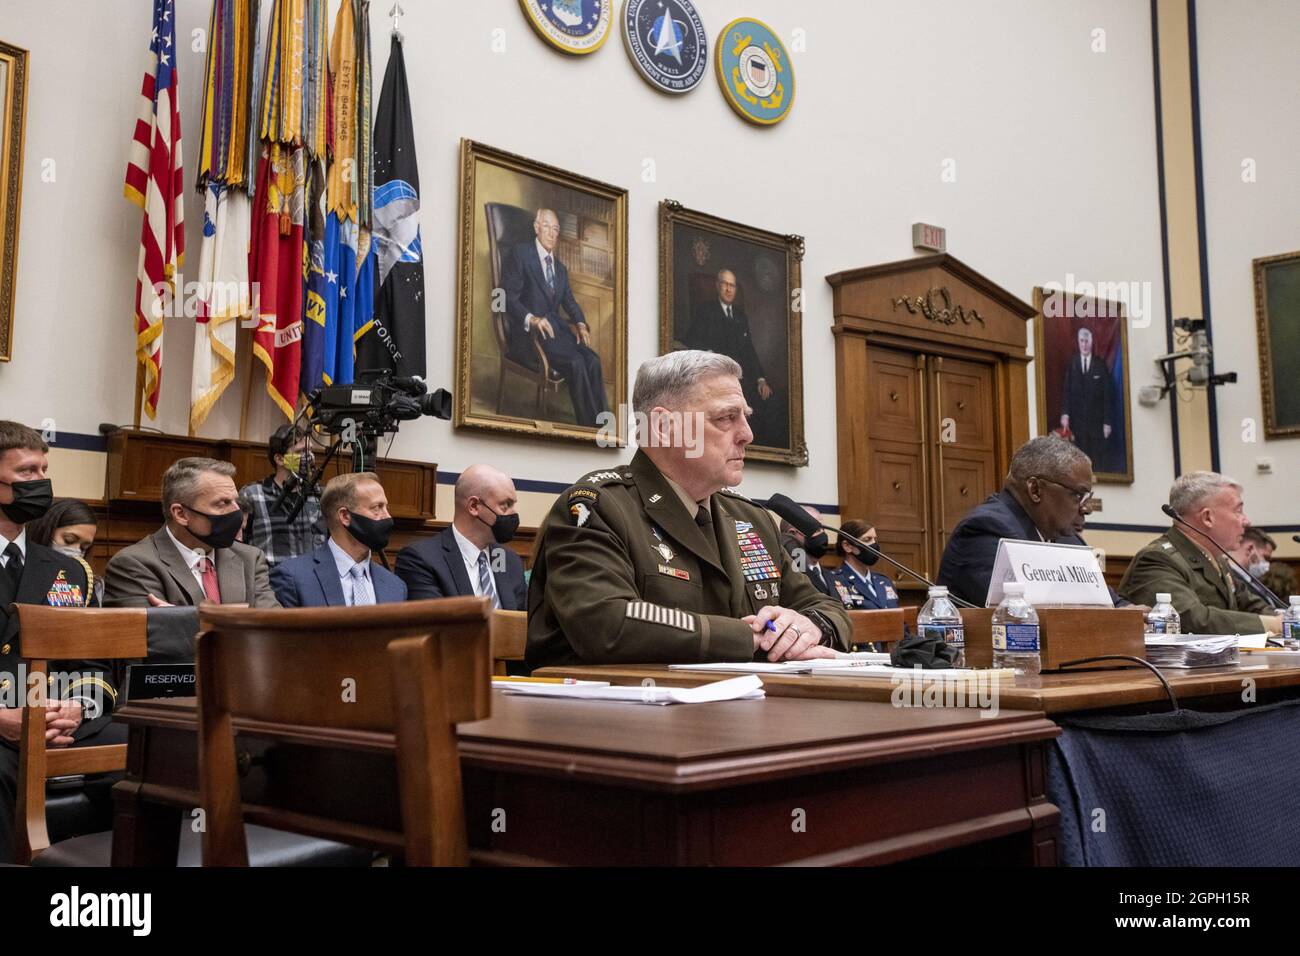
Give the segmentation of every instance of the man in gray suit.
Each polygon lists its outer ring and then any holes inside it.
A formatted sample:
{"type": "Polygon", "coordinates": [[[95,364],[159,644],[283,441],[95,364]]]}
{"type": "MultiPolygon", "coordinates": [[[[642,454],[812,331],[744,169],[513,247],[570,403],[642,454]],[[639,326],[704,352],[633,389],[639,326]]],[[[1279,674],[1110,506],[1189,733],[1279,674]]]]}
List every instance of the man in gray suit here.
{"type": "Polygon", "coordinates": [[[187,458],[176,461],[164,474],[162,488],[163,527],[145,539],[118,552],[110,560],[106,569],[104,603],[106,607],[195,606],[204,601],[267,608],[280,606],[270,586],[267,561],[260,550],[234,541],[243,523],[232,464],[209,458],[187,458]]]}

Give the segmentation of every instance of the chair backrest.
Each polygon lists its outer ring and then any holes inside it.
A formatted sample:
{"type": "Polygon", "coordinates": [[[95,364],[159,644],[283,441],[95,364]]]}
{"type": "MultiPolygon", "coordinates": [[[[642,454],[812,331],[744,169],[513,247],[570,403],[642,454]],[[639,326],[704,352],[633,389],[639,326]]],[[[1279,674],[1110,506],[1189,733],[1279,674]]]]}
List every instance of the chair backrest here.
{"type": "MultiPolygon", "coordinates": [[[[533,215],[520,207],[502,203],[489,202],[484,205],[486,219],[492,289],[501,289],[502,259],[505,249],[512,245],[526,241],[533,233],[531,227],[533,215]]],[[[493,332],[501,355],[507,354],[506,329],[507,314],[502,310],[493,310],[492,315],[493,332]]]]}
{"type": "MultiPolygon", "coordinates": [[[[49,675],[49,661],[109,660],[143,658],[147,655],[146,610],[135,609],[67,608],[41,605],[11,604],[10,613],[18,615],[21,650],[29,676],[30,698],[24,702],[19,751],[16,810],[15,855],[18,862],[26,863],[50,846],[46,821],[45,782],[52,777],[111,772],[126,768],[126,744],[119,744],[46,749],[45,721],[48,679],[30,682],[31,675],[49,675]]],[[[87,690],[97,686],[92,680],[87,690]]],[[[20,683],[19,693],[27,692],[20,683]]]]}
{"type": "Polygon", "coordinates": [[[916,625],[917,608],[896,608],[861,610],[851,610],[847,612],[852,628],[853,644],[873,643],[886,644],[898,642],[902,639],[906,623],[914,632],[916,625]]]}
{"type": "MultiPolygon", "coordinates": [[[[244,819],[267,826],[398,851],[411,864],[463,864],[467,858],[455,723],[486,718],[490,708],[490,605],[486,599],[470,597],[359,607],[263,610],[201,605],[197,660],[200,794],[207,821],[202,840],[204,865],[247,866],[244,819]],[[402,810],[402,833],[363,832],[353,823],[320,816],[242,805],[233,726],[236,720],[255,723],[257,738],[342,749],[369,750],[395,737],[402,810]],[[402,666],[396,670],[389,645],[401,650],[402,666]]],[[[299,775],[294,786],[310,789],[314,782],[299,775]]]]}
{"type": "Polygon", "coordinates": [[[491,633],[491,651],[494,675],[503,676],[507,674],[507,662],[524,661],[527,638],[527,611],[494,610],[492,614],[491,633]]]}

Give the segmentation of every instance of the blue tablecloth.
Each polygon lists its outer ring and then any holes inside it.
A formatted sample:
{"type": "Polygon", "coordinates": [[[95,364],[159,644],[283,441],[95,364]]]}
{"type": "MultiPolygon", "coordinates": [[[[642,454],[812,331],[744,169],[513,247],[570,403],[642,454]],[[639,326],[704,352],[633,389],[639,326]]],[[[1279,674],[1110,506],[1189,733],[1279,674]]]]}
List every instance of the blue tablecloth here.
{"type": "Polygon", "coordinates": [[[1080,866],[1300,866],[1300,700],[1221,713],[1182,710],[1170,714],[1062,718],[1063,732],[1048,753],[1047,796],[1061,811],[1059,855],[1063,865],[1080,866]]]}

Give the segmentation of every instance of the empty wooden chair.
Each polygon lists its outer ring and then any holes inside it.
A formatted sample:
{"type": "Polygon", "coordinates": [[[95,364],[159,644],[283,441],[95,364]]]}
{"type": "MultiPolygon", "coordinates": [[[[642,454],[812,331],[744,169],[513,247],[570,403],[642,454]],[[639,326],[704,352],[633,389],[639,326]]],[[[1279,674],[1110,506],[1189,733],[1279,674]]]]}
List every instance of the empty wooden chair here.
{"type": "MultiPolygon", "coordinates": [[[[455,724],[488,717],[490,702],[490,605],[486,599],[465,597],[363,607],[260,610],[202,605],[198,649],[200,794],[207,821],[203,839],[203,865],[247,866],[244,821],[364,846],[399,855],[410,865],[464,865],[468,860],[455,724]],[[339,746],[373,754],[395,744],[401,821],[389,827],[327,814],[328,800],[304,809],[246,803],[241,800],[235,724],[260,740],[289,743],[302,748],[339,746]]],[[[306,793],[316,786],[309,761],[294,766],[293,788],[306,793]]]]}
{"type": "Polygon", "coordinates": [[[523,611],[494,610],[492,614],[491,627],[491,651],[493,666],[493,676],[504,676],[508,674],[507,666],[508,662],[520,662],[524,660],[527,637],[527,612],[523,611]]]}

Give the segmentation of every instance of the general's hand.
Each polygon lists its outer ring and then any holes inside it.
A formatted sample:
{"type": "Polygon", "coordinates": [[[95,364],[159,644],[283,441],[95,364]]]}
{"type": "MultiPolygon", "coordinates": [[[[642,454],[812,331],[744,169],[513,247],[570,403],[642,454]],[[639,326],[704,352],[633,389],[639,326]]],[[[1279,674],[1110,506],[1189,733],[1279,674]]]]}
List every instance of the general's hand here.
{"type": "Polygon", "coordinates": [[[22,712],[20,708],[7,708],[0,708],[0,739],[15,743],[20,740],[22,712]]]}
{"type": "Polygon", "coordinates": [[[173,607],[174,605],[168,602],[162,600],[150,592],[147,597],[151,607],[173,607]]]}
{"type": "Polygon", "coordinates": [[[1103,434],[1104,438],[1109,438],[1112,433],[1112,426],[1107,424],[1108,425],[1103,425],[1103,434]]]}
{"type": "Polygon", "coordinates": [[[1276,615],[1260,615],[1260,619],[1265,630],[1270,635],[1278,635],[1282,633],[1282,622],[1280,616],[1276,615]]]}
{"type": "Polygon", "coordinates": [[[773,392],[772,388],[769,386],[765,379],[760,378],[757,383],[758,395],[761,400],[767,400],[772,396],[773,392]]]}
{"type": "Polygon", "coordinates": [[[554,339],[555,335],[554,329],[548,319],[544,318],[535,318],[531,324],[531,328],[536,330],[544,338],[554,339]]]}
{"type": "Polygon", "coordinates": [[[753,628],[755,648],[765,651],[770,662],[803,659],[810,650],[819,646],[822,636],[820,629],[811,621],[796,611],[778,606],[765,606],[755,615],[746,616],[743,620],[753,628]],[[768,621],[773,623],[775,629],[767,630],[768,621]]]}
{"type": "Polygon", "coordinates": [[[589,329],[585,322],[575,323],[574,328],[576,332],[579,342],[584,345],[590,346],[591,339],[589,329]]]}
{"type": "Polygon", "coordinates": [[[49,701],[46,710],[46,745],[54,747],[68,747],[74,742],[72,735],[82,721],[83,716],[81,704],[73,701],[49,701]]]}

